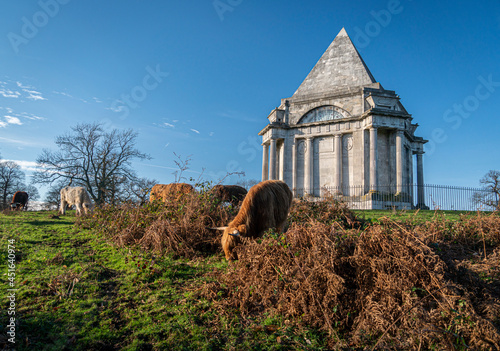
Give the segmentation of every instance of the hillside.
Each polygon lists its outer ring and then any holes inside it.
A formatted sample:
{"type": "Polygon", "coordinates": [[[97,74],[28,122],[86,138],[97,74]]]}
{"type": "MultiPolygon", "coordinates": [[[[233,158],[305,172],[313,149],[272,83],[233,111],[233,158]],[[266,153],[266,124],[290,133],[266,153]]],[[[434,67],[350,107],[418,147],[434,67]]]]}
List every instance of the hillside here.
{"type": "MultiPolygon", "coordinates": [[[[455,349],[500,350],[500,218],[495,214],[459,214],[436,212],[352,212],[335,203],[296,203],[290,216],[290,226],[285,236],[270,232],[261,239],[247,242],[238,248],[239,261],[226,263],[219,245],[220,234],[205,228],[224,224],[236,212],[193,196],[174,205],[155,205],[142,208],[109,208],[96,211],[92,217],[80,221],[71,214],[59,217],[52,212],[4,213],[0,215],[2,256],[0,267],[7,273],[9,239],[15,247],[15,350],[244,350],[455,349]]],[[[4,332],[0,340],[3,350],[12,346],[4,332]]],[[[2,274],[2,286],[8,287],[8,275],[2,274]]],[[[8,325],[7,314],[1,314],[1,325],[8,325]]],[[[10,302],[4,299],[4,310],[8,310],[10,302]]]]}

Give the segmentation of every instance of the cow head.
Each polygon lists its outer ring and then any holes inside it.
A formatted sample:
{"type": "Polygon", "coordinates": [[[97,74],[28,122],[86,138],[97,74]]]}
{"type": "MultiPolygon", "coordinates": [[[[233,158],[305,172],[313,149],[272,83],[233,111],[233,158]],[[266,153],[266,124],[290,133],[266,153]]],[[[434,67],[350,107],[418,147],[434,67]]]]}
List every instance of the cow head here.
{"type": "Polygon", "coordinates": [[[224,250],[225,256],[227,260],[237,260],[237,254],[233,250],[241,241],[241,237],[244,237],[246,233],[246,225],[241,225],[237,227],[222,227],[215,228],[213,229],[224,230],[221,242],[223,250],[224,250]]]}

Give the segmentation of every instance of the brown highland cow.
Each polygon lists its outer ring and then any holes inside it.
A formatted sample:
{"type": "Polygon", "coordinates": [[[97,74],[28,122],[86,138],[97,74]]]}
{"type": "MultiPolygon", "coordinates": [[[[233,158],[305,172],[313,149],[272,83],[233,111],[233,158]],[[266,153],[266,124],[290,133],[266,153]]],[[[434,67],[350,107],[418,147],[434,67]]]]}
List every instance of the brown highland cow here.
{"type": "Polygon", "coordinates": [[[178,200],[182,195],[194,192],[194,189],[192,185],[185,183],[172,183],[170,184],[158,184],[154,185],[151,191],[150,196],[150,202],[157,200],[165,201],[170,200],[178,200]]]}
{"type": "Polygon", "coordinates": [[[293,195],[286,183],[278,180],[269,180],[260,183],[252,187],[246,196],[236,217],[231,221],[227,227],[221,227],[216,229],[223,230],[222,245],[227,260],[237,259],[237,255],[233,250],[236,245],[240,242],[240,237],[247,237],[256,238],[262,236],[267,229],[273,228],[280,232],[283,230],[292,203],[293,195]]]}

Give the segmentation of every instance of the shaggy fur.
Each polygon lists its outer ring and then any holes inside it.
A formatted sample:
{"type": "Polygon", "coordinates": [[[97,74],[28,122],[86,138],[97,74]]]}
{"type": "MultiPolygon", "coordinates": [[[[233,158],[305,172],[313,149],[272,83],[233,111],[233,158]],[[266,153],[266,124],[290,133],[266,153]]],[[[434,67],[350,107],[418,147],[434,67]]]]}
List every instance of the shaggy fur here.
{"type": "Polygon", "coordinates": [[[12,199],[11,206],[12,209],[19,210],[27,209],[27,205],[29,196],[26,192],[21,191],[17,191],[14,195],[12,199]]]}
{"type": "Polygon", "coordinates": [[[240,236],[234,236],[234,234],[238,234],[243,237],[249,237],[254,238],[262,236],[267,229],[273,228],[280,232],[283,230],[292,203],[293,195],[286,183],[276,180],[269,180],[260,183],[252,187],[245,198],[237,215],[224,231],[222,239],[222,246],[227,260],[237,259],[237,255],[233,250],[240,240],[240,236]]]}
{"type": "Polygon", "coordinates": [[[230,202],[233,206],[237,206],[241,201],[243,201],[247,193],[246,189],[240,186],[236,185],[215,185],[212,189],[215,198],[222,202],[230,202]]]}
{"type": "Polygon", "coordinates": [[[150,202],[157,200],[165,201],[170,200],[178,200],[183,194],[187,194],[193,192],[194,190],[193,186],[189,184],[183,183],[172,183],[170,184],[158,184],[154,185],[151,191],[150,196],[150,202]]]}
{"type": "Polygon", "coordinates": [[[68,206],[76,206],[76,213],[79,217],[82,213],[82,208],[85,215],[92,211],[93,207],[90,197],[88,193],[84,187],[71,187],[67,186],[60,191],[61,200],[59,213],[63,215],[65,214],[66,208],[68,206]]]}

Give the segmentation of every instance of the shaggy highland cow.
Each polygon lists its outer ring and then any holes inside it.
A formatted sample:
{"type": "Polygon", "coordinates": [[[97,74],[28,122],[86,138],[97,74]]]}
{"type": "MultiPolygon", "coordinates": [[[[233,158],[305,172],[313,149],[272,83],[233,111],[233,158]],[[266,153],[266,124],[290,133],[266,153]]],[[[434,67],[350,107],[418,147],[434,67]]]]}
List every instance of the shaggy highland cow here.
{"type": "Polygon", "coordinates": [[[240,242],[240,237],[247,237],[256,238],[262,236],[267,229],[273,228],[279,232],[283,231],[286,220],[292,203],[293,195],[286,183],[278,180],[269,180],[260,183],[252,187],[246,196],[236,217],[229,223],[227,227],[220,227],[215,229],[224,230],[222,238],[222,246],[227,260],[237,259],[237,255],[233,250],[236,245],[240,242]]]}
{"type": "Polygon", "coordinates": [[[156,200],[160,200],[164,202],[168,200],[178,200],[182,195],[194,192],[194,189],[192,185],[184,183],[173,183],[169,184],[158,184],[154,185],[151,191],[150,196],[150,203],[156,200]]]}
{"type": "Polygon", "coordinates": [[[222,202],[230,202],[233,206],[237,206],[241,201],[243,201],[247,193],[246,189],[240,186],[236,185],[215,185],[212,189],[215,198],[222,202]]]}

